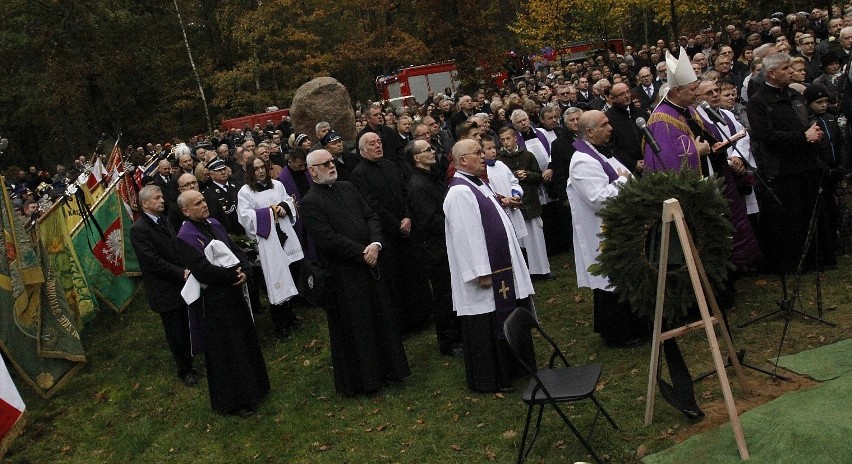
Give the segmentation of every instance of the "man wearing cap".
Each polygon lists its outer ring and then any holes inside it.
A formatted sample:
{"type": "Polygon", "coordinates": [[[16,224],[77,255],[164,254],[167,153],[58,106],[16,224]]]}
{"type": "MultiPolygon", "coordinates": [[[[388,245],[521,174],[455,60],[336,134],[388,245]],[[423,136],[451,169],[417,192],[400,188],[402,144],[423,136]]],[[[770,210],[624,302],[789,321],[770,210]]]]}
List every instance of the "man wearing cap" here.
{"type": "MultiPolygon", "coordinates": [[[[646,171],[680,171],[684,169],[693,169],[708,177],[713,173],[730,173],[727,158],[718,130],[702,118],[692,106],[698,101],[700,83],[687,56],[685,50],[681,48],[678,59],[666,51],[667,79],[670,89],[663,100],[648,119],[648,128],[661,149],[659,153],[655,153],[650,143],[645,142],[644,158],[646,171]]],[[[666,400],[689,418],[696,419],[705,416],[696,403],[691,376],[681,354],[675,338],[664,341],[663,348],[671,378],[671,386],[659,379],[660,390],[666,400]]],[[[664,321],[675,326],[689,321],[664,321]]],[[[729,307],[723,304],[723,309],[729,307]]]]}
{"type": "Polygon", "coordinates": [[[218,220],[225,228],[228,233],[234,235],[242,235],[245,233],[243,227],[239,224],[236,209],[238,187],[229,180],[226,163],[222,159],[216,158],[207,166],[211,182],[209,186],[202,192],[205,199],[208,205],[210,216],[218,220]]]}
{"type": "Polygon", "coordinates": [[[830,102],[829,105],[830,111],[837,114],[839,89],[842,82],[843,72],[842,61],[840,57],[833,52],[830,51],[821,57],[821,65],[823,74],[813,80],[813,84],[822,87],[828,93],[830,102]]]}
{"type": "Polygon", "coordinates": [[[339,134],[332,130],[324,136],[321,141],[323,148],[331,153],[336,167],[338,180],[350,181],[352,171],[358,163],[358,159],[356,155],[346,150],[343,139],[339,134]]]}

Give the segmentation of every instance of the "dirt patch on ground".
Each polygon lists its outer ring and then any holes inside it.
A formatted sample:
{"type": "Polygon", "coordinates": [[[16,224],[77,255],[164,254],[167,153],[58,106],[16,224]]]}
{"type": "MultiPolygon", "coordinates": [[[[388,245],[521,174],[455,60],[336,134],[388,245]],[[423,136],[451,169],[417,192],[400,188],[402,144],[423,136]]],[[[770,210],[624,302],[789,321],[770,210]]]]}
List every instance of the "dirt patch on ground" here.
{"type": "MultiPolygon", "coordinates": [[[[742,415],[745,412],[790,392],[809,388],[819,384],[818,382],[782,369],[778,370],[777,374],[790,380],[779,380],[758,372],[746,368],[744,374],[750,389],[747,393],[737,388],[738,381],[732,369],[728,369],[729,380],[731,384],[738,414],[742,415]]],[[[695,389],[699,404],[707,416],[701,420],[695,423],[679,429],[673,437],[674,441],[679,443],[692,436],[717,427],[729,421],[727,411],[717,376],[711,376],[696,384],[695,389]],[[708,395],[711,399],[707,400],[708,395]]]]}

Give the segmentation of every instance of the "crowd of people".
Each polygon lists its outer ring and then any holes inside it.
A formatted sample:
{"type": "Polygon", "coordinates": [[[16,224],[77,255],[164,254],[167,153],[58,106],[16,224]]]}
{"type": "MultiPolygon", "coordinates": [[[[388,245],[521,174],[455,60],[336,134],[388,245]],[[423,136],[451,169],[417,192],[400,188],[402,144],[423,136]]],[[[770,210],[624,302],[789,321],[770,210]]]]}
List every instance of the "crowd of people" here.
{"type": "MultiPolygon", "coordinates": [[[[288,119],[196,137],[174,146],[154,144],[127,149],[127,159],[158,160],[139,195],[142,214],[131,230],[151,308],[159,313],[181,379],[189,386],[198,383],[192,355],[204,350],[213,410],[247,416],[271,388],[251,313],[261,313],[264,288],[276,337],[285,338],[301,323],[293,310],[299,291],[297,282],[317,267],[325,278],[322,303],[327,313],[335,387],[343,396],[369,394],[410,375],[403,337],[434,324],[439,353],[464,360],[468,388],[478,392],[510,391],[520,370],[502,335],[502,321],[519,305],[535,312],[533,281],[557,279],[548,261],[554,254],[574,251],[578,287],[594,288],[594,328],[611,347],[634,346],[650,336],[649,323],[617,298],[608,279],[588,273],[600,250],[600,211],[606,199],[618,195],[620,184],[655,171],[691,170],[722,179],[734,230],[731,275],[718,297],[725,310],[733,306],[736,276],[758,269],[780,273],[795,272],[815,213],[819,247],[812,247],[806,263],[818,267],[836,264],[838,236],[843,234],[838,191],[848,167],[846,111],[851,109],[852,9],[836,7],[830,16],[820,9],[752,21],[717,32],[708,29],[668,42],[663,40],[566,63],[548,63],[507,80],[498,91],[430,93],[428,101],[397,107],[373,103],[355,105],[357,138],[351,146],[326,122],[318,122],[312,135],[294,133],[288,119]],[[199,298],[187,305],[180,291],[191,278],[202,284],[199,298]]],[[[676,343],[672,339],[663,346],[676,393],[669,401],[690,417],[702,417],[676,343]]],[[[15,192],[23,209],[42,182],[55,188],[86,171],[85,158],[55,174],[21,171],[15,192]]]]}

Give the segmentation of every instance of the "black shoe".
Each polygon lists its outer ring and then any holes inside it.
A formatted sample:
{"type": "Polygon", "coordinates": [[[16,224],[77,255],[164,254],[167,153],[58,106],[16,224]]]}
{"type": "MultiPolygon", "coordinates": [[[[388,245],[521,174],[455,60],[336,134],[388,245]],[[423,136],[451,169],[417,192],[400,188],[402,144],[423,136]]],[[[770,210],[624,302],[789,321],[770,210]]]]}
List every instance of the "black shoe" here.
{"type": "Polygon", "coordinates": [[[198,384],[198,379],[197,374],[194,370],[183,373],[179,376],[182,382],[187,386],[192,387],[198,384]]]}
{"type": "Polygon", "coordinates": [[[502,387],[498,387],[497,392],[502,393],[511,393],[515,391],[515,388],[512,386],[500,386],[502,387]]]}
{"type": "Polygon", "coordinates": [[[622,340],[610,340],[604,339],[605,344],[610,347],[619,348],[629,348],[638,346],[643,343],[642,339],[638,337],[633,337],[633,338],[622,340]]]}
{"type": "Polygon", "coordinates": [[[460,346],[456,346],[452,348],[445,350],[441,350],[442,355],[455,358],[464,358],[464,349],[460,346]]]}
{"type": "Polygon", "coordinates": [[[531,280],[538,281],[551,281],[556,279],[558,277],[552,272],[545,274],[537,274],[531,275],[531,280]]]}
{"type": "Polygon", "coordinates": [[[234,415],[236,415],[242,418],[246,418],[254,415],[256,412],[253,408],[249,407],[241,407],[231,413],[234,415]]]}
{"type": "Polygon", "coordinates": [[[287,328],[281,328],[275,330],[275,335],[277,339],[282,340],[286,339],[287,338],[291,335],[291,331],[287,328]]]}

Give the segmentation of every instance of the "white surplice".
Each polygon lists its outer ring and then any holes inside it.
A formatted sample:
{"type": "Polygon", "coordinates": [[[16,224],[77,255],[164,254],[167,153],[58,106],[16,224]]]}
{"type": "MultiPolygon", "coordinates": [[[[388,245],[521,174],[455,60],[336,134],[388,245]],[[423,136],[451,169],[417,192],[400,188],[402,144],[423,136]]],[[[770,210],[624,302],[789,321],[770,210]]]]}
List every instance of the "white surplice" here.
{"type": "Polygon", "coordinates": [[[296,209],[292,198],[287,193],[282,183],[273,179],[271,189],[259,192],[254,191],[246,184],[239,190],[237,205],[238,219],[249,238],[258,240],[258,253],[263,272],[270,304],[278,304],[288,300],[299,293],[289,269],[289,265],[305,257],[294,228],[296,209]],[[283,203],[287,203],[291,213],[278,219],[278,223],[283,233],[287,235],[287,239],[282,247],[275,228],[274,216],[269,206],[283,203]],[[268,214],[273,227],[266,239],[257,235],[257,214],[268,214]]]}
{"type": "MultiPolygon", "coordinates": [[[[603,206],[604,200],[619,195],[619,185],[625,183],[627,178],[621,177],[610,183],[609,178],[598,160],[585,153],[575,151],[571,159],[567,192],[570,204],[573,226],[573,243],[578,287],[612,291],[607,277],[591,275],[588,271],[589,266],[596,262],[600,253],[599,249],[601,240],[598,235],[601,231],[602,219],[596,214],[603,206]]],[[[620,168],[628,169],[614,158],[603,157],[616,171],[620,168]]]]}
{"type": "MultiPolygon", "coordinates": [[[[494,192],[505,197],[510,197],[514,196],[513,191],[517,192],[518,196],[524,196],[524,191],[517,178],[505,164],[499,160],[495,160],[495,166],[487,166],[488,177],[490,186],[494,192]]],[[[519,208],[503,207],[504,211],[507,213],[513,225],[517,239],[520,239],[526,236],[528,232],[522,213],[519,208]]]]}
{"type": "MultiPolygon", "coordinates": [[[[479,287],[479,277],[492,274],[488,253],[487,244],[478,202],[475,195],[466,185],[456,185],[448,190],[444,203],[446,241],[451,275],[453,309],[460,316],[468,316],[489,313],[495,310],[494,292],[492,287],[484,288],[479,287]]],[[[511,256],[515,294],[517,299],[525,298],[534,293],[530,276],[511,222],[487,185],[477,186],[457,172],[454,176],[480,190],[493,204],[498,211],[507,234],[511,256]]]]}

